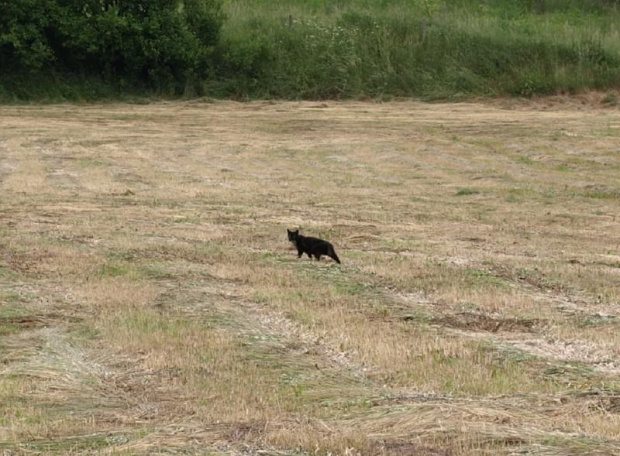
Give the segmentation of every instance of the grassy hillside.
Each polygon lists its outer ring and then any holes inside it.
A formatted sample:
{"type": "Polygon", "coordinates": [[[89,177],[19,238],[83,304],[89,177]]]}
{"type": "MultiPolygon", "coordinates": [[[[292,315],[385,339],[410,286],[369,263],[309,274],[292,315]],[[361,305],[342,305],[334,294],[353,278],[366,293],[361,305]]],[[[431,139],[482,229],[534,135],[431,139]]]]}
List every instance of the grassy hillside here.
{"type": "Polygon", "coordinates": [[[620,12],[608,2],[546,1],[542,12],[535,1],[427,1],[383,0],[302,1],[292,0],[280,2],[233,0],[226,4],[227,17],[222,38],[223,60],[230,65],[223,74],[238,74],[225,85],[231,94],[291,98],[372,97],[411,96],[430,98],[451,98],[473,94],[525,96],[617,87],[620,80],[620,12]]]}

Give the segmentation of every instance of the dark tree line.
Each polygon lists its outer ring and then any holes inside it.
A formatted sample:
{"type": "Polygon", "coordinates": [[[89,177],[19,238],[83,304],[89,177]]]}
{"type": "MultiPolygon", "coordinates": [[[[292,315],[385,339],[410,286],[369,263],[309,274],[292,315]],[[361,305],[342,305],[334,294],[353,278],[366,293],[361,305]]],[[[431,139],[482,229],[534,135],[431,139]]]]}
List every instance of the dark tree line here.
{"type": "Polygon", "coordinates": [[[6,74],[23,74],[54,71],[100,78],[107,82],[124,86],[146,86],[152,89],[177,91],[194,78],[200,78],[210,67],[214,48],[217,43],[222,20],[220,0],[0,0],[0,72],[6,74]]]}

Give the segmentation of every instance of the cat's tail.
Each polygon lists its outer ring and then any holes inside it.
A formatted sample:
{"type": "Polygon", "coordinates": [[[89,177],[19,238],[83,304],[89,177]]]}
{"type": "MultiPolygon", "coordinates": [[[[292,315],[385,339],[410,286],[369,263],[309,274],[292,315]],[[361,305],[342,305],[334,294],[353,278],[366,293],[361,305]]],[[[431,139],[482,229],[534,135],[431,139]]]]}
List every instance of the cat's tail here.
{"type": "Polygon", "coordinates": [[[341,264],[341,262],[338,257],[333,247],[331,247],[329,252],[328,255],[329,256],[333,259],[339,264],[341,264]]]}

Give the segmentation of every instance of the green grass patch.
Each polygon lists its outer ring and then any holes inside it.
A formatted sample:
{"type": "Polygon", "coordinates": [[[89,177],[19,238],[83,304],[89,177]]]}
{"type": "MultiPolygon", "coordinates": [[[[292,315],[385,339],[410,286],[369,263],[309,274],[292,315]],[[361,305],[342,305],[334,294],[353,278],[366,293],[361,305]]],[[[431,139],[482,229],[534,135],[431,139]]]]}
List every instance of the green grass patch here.
{"type": "Polygon", "coordinates": [[[535,358],[521,354],[517,356],[512,352],[506,352],[484,342],[463,342],[462,349],[455,351],[438,347],[429,349],[425,352],[416,354],[408,366],[404,366],[397,375],[403,383],[411,385],[419,384],[450,394],[483,396],[529,392],[549,393],[557,391],[562,387],[553,379],[542,376],[541,363],[535,358]]]}
{"type": "Polygon", "coordinates": [[[136,271],[138,276],[150,279],[165,279],[174,277],[173,273],[170,273],[166,264],[164,263],[149,263],[137,267],[136,271]]]}
{"type": "Polygon", "coordinates": [[[136,276],[136,269],[131,265],[126,263],[120,262],[111,262],[106,263],[99,268],[97,275],[101,278],[110,278],[128,276],[136,276]]]}
{"type": "Polygon", "coordinates": [[[149,279],[164,279],[173,277],[169,270],[169,263],[152,260],[148,262],[132,262],[128,258],[134,258],[132,252],[113,252],[110,256],[118,259],[111,259],[102,265],[97,272],[97,276],[101,279],[108,278],[125,277],[132,280],[149,279]]]}
{"type": "Polygon", "coordinates": [[[177,218],[174,219],[174,223],[178,223],[179,224],[183,223],[192,224],[197,224],[201,223],[201,220],[199,216],[189,216],[185,217],[177,218]]]}
{"type": "Polygon", "coordinates": [[[21,329],[19,325],[15,323],[12,322],[12,320],[2,319],[0,319],[0,336],[6,336],[8,335],[15,334],[21,331],[21,329]]]}
{"type": "Polygon", "coordinates": [[[584,192],[583,196],[588,198],[605,200],[610,199],[620,199],[620,190],[615,190],[609,189],[611,190],[595,190],[584,192]]]}
{"type": "Polygon", "coordinates": [[[465,196],[478,194],[481,192],[475,189],[462,188],[457,191],[456,196],[465,196]]]}
{"type": "Polygon", "coordinates": [[[43,440],[22,442],[18,444],[6,444],[0,443],[0,448],[13,449],[19,448],[28,452],[40,452],[56,454],[73,453],[77,451],[100,451],[113,446],[125,444],[130,441],[130,436],[125,433],[117,433],[113,434],[107,434],[93,435],[77,436],[66,438],[60,438],[52,440],[43,440]]]}
{"type": "Polygon", "coordinates": [[[32,324],[31,318],[33,314],[31,310],[24,307],[25,300],[19,294],[9,291],[4,291],[0,293],[0,336],[18,333],[32,324]]]}
{"type": "Polygon", "coordinates": [[[488,271],[478,269],[468,268],[467,271],[469,281],[471,282],[473,286],[478,287],[482,286],[485,287],[489,286],[496,288],[506,288],[510,286],[510,282],[501,277],[499,277],[488,271]]]}
{"type": "Polygon", "coordinates": [[[106,257],[111,260],[118,262],[118,261],[125,262],[130,262],[136,258],[135,252],[127,250],[120,251],[113,251],[106,253],[106,257]]]}
{"type": "Polygon", "coordinates": [[[102,167],[106,165],[103,161],[98,160],[90,158],[86,158],[78,160],[78,163],[81,168],[93,168],[102,167]]]}
{"type": "Polygon", "coordinates": [[[18,293],[11,290],[0,290],[0,310],[2,305],[20,303],[27,302],[29,299],[22,295],[18,293]]]}
{"type": "Polygon", "coordinates": [[[11,269],[7,267],[0,265],[0,279],[6,280],[8,281],[15,280],[17,277],[17,273],[11,269]]]}
{"type": "Polygon", "coordinates": [[[530,166],[534,165],[536,162],[530,158],[526,156],[520,156],[516,159],[517,163],[525,165],[530,166]]]}
{"type": "Polygon", "coordinates": [[[620,330],[620,317],[615,316],[611,315],[591,315],[576,319],[574,323],[577,328],[597,327],[604,326],[617,326],[617,329],[620,330]]]}

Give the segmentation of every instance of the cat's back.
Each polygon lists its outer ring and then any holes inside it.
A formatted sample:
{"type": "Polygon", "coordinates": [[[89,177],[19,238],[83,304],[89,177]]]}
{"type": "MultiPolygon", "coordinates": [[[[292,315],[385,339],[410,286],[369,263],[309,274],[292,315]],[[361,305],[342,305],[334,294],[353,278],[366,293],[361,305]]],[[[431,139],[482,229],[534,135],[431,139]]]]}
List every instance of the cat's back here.
{"type": "Polygon", "coordinates": [[[318,238],[314,237],[304,236],[303,239],[307,244],[317,245],[322,244],[329,244],[329,242],[325,240],[318,238]]]}

